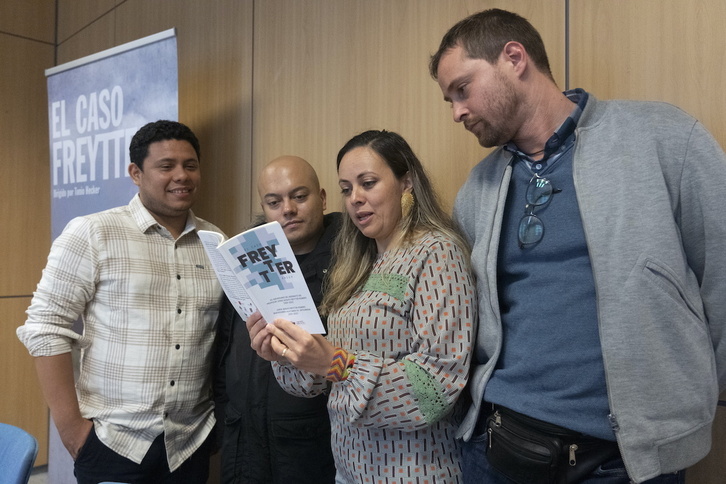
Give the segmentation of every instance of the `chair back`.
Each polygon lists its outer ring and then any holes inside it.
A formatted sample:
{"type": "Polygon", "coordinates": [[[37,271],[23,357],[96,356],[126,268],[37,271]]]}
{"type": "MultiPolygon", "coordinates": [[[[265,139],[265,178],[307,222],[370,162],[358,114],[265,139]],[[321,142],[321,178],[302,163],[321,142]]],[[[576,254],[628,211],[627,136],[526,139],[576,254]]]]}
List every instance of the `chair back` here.
{"type": "Polygon", "coordinates": [[[0,423],[0,468],[1,472],[0,479],[3,483],[14,484],[27,484],[38,452],[38,444],[35,438],[23,429],[8,424],[0,423]]]}

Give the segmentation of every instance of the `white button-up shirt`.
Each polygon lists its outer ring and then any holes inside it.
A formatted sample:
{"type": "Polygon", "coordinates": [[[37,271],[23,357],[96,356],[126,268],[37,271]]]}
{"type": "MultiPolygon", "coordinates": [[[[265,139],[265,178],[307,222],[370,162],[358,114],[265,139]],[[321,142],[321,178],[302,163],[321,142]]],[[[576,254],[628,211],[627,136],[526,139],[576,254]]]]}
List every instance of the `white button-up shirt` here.
{"type": "Polygon", "coordinates": [[[222,291],[196,231],[200,229],[219,231],[216,227],[190,213],[183,233],[177,240],[145,210],[137,194],[128,205],[73,219],[53,244],[43,275],[27,312],[28,319],[16,332],[33,356],[51,356],[69,352],[75,344],[81,347],[80,373],[76,386],[82,416],[93,420],[98,438],[118,454],[140,464],[155,437],[164,432],[169,466],[172,471],[179,467],[205,440],[215,423],[211,395],[212,348],[215,335],[215,323],[222,291]],[[74,331],[73,326],[80,316],[83,323],[83,335],[74,331]]]}

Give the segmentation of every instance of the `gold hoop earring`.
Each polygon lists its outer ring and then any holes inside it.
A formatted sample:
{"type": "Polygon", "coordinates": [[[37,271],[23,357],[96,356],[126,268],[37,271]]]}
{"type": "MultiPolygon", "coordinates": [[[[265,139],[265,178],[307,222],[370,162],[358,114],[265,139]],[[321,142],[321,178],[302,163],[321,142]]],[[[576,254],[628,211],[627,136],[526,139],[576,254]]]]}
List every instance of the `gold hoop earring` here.
{"type": "Polygon", "coordinates": [[[409,192],[404,192],[401,197],[401,207],[403,219],[404,218],[408,217],[415,204],[415,200],[413,194],[409,192]]]}

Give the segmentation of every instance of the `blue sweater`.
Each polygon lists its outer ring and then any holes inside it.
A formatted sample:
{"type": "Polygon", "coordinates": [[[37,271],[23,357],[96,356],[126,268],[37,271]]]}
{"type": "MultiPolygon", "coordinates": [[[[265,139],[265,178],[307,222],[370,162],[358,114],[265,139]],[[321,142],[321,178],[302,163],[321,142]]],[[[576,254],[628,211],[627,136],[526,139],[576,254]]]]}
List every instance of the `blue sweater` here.
{"type": "Polygon", "coordinates": [[[519,247],[517,231],[526,203],[525,195],[532,173],[524,161],[515,160],[506,203],[499,246],[497,281],[505,345],[485,391],[485,400],[560,426],[604,439],[616,440],[608,419],[609,409],[598,329],[594,282],[572,178],[573,141],[566,151],[541,172],[559,192],[553,195],[547,204],[535,208],[535,213],[545,224],[545,235],[538,244],[523,249],[519,247]]]}

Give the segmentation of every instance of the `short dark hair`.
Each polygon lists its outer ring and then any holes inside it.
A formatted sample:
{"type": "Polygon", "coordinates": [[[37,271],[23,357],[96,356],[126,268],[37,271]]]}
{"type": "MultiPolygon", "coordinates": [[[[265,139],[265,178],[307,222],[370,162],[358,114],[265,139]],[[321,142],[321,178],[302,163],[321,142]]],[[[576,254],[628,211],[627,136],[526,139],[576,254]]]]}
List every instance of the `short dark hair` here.
{"type": "Polygon", "coordinates": [[[444,53],[458,45],[462,47],[468,57],[476,59],[483,59],[491,64],[495,64],[504,47],[508,42],[513,41],[520,43],[526,50],[538,70],[547,75],[554,81],[551,71],[545,47],[541,37],[537,30],[526,19],[515,13],[499,9],[489,9],[474,14],[458,22],[443,37],[437,52],[430,59],[429,70],[432,77],[437,80],[439,63],[444,53]]]}
{"type": "Polygon", "coordinates": [[[201,160],[199,142],[197,138],[190,128],[180,122],[165,120],[160,120],[148,123],[138,130],[131,140],[129,148],[130,161],[135,164],[143,171],[143,161],[148,155],[148,148],[151,143],[168,140],[180,140],[189,142],[195,150],[198,160],[201,160]]]}

